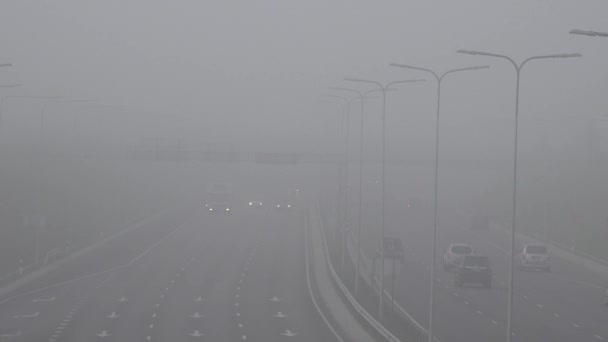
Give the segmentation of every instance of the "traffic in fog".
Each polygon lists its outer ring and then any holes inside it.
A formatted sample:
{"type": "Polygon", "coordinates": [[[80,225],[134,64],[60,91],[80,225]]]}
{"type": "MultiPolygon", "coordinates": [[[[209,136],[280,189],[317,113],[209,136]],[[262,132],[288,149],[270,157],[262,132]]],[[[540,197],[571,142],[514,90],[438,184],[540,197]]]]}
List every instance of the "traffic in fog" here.
{"type": "Polygon", "coordinates": [[[538,0],[496,1],[293,1],[263,0],[246,2],[133,0],[78,1],[74,0],[38,1],[6,0],[0,3],[0,284],[0,341],[49,342],[90,341],[333,341],[340,342],[601,341],[608,338],[608,203],[607,104],[608,3],[597,1],[538,0]]]}

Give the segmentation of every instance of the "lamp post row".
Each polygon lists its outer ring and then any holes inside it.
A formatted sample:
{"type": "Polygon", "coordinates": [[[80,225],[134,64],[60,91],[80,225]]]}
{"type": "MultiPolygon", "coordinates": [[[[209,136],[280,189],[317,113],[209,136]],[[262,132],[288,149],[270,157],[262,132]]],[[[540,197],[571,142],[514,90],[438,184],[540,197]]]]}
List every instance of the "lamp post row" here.
{"type": "MultiPolygon", "coordinates": [[[[582,57],[582,54],[564,54],[542,55],[529,57],[519,64],[513,59],[505,55],[471,50],[458,50],[457,53],[505,59],[513,65],[516,72],[515,97],[514,146],[514,159],[512,175],[513,176],[511,238],[511,243],[509,277],[509,290],[507,308],[507,341],[510,342],[512,337],[512,316],[514,272],[515,238],[517,205],[516,207],[517,189],[518,127],[519,112],[520,80],[521,70],[529,61],[544,59],[558,59],[582,57]]],[[[430,342],[434,342],[434,332],[433,328],[435,300],[434,296],[435,288],[435,272],[438,217],[438,193],[440,126],[441,92],[442,82],[445,76],[452,73],[490,68],[485,65],[454,69],[440,74],[430,69],[403,64],[392,63],[390,66],[421,71],[432,75],[437,82],[436,94],[435,151],[434,202],[433,235],[430,294],[429,307],[429,322],[428,337],[430,342]]],[[[386,89],[392,85],[398,83],[417,81],[423,80],[396,81],[384,86],[379,82],[365,79],[345,78],[345,81],[374,84],[382,94],[382,197],[381,203],[380,256],[384,256],[383,252],[385,209],[385,188],[386,148],[386,89]]],[[[328,87],[334,90],[348,91],[356,94],[361,101],[360,149],[359,209],[357,241],[357,262],[355,276],[355,294],[359,287],[358,283],[360,274],[360,243],[362,202],[363,138],[364,99],[363,93],[356,89],[337,87],[328,87]]],[[[384,265],[382,261],[380,280],[379,320],[382,321],[384,284],[384,265]]],[[[608,37],[608,33],[592,31],[572,30],[571,34],[602,37],[608,37]]]]}

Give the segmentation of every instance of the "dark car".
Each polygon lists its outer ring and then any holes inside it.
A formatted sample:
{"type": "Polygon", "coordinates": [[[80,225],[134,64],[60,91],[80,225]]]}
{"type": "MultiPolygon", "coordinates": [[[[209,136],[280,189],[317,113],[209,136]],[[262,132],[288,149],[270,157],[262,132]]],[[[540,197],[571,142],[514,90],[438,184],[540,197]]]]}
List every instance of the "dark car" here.
{"type": "Polygon", "coordinates": [[[277,211],[287,211],[292,209],[293,208],[293,204],[291,202],[287,201],[282,201],[278,203],[277,203],[275,207],[277,211]]]}
{"type": "Polygon", "coordinates": [[[460,287],[466,284],[481,284],[487,288],[491,288],[492,284],[492,273],[490,261],[487,256],[465,255],[455,269],[454,278],[455,286],[460,287]]]}
{"type": "Polygon", "coordinates": [[[229,204],[224,202],[214,202],[210,203],[205,205],[205,206],[209,213],[212,214],[230,214],[231,212],[231,208],[229,204]]]}

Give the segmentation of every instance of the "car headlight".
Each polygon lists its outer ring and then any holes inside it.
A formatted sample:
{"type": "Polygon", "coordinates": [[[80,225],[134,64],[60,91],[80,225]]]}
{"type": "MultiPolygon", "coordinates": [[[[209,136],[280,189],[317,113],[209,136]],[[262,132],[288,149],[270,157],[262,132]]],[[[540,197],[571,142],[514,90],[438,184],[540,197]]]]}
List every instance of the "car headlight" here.
{"type": "Polygon", "coordinates": [[[230,208],[226,208],[226,211],[230,211],[230,208]]]}
{"type": "Polygon", "coordinates": [[[213,211],[213,208],[209,208],[209,211],[213,211]]]}
{"type": "Polygon", "coordinates": [[[252,206],[254,204],[251,202],[249,202],[249,206],[252,206]]]}
{"type": "Polygon", "coordinates": [[[288,208],[291,208],[291,205],[287,205],[288,208]]]}
{"type": "Polygon", "coordinates": [[[280,205],[277,205],[277,208],[280,208],[280,205]]]}

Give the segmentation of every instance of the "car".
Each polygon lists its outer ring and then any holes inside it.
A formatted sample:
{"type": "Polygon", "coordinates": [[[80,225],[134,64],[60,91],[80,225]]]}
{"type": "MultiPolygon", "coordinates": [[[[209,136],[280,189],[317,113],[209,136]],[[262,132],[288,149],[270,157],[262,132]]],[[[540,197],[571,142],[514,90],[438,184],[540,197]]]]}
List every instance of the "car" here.
{"type": "Polygon", "coordinates": [[[487,256],[473,255],[465,255],[457,266],[454,275],[454,282],[456,287],[461,287],[465,284],[481,284],[487,288],[492,288],[492,275],[491,264],[487,256]]]}
{"type": "Polygon", "coordinates": [[[263,206],[263,202],[261,201],[252,201],[248,202],[248,207],[254,209],[261,209],[263,206]]]}
{"type": "Polygon", "coordinates": [[[284,201],[286,202],[281,202],[277,203],[275,207],[277,211],[278,210],[290,210],[294,207],[293,206],[290,202],[284,201]]]}
{"type": "Polygon", "coordinates": [[[448,248],[448,249],[444,255],[444,261],[443,266],[445,271],[447,271],[458,265],[461,261],[464,256],[474,254],[474,250],[473,250],[472,246],[466,244],[456,243],[452,243],[448,248]]]}
{"type": "Polygon", "coordinates": [[[523,247],[521,252],[518,257],[518,267],[521,269],[538,269],[543,270],[549,272],[551,269],[551,261],[549,256],[547,247],[545,245],[525,244],[523,247]]]}
{"type": "Polygon", "coordinates": [[[229,204],[224,202],[213,202],[211,203],[205,205],[205,206],[209,213],[212,214],[219,214],[223,213],[226,214],[230,214],[231,212],[231,208],[229,204]]]}

